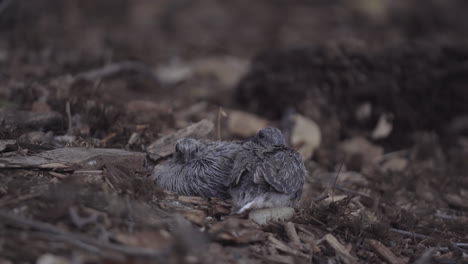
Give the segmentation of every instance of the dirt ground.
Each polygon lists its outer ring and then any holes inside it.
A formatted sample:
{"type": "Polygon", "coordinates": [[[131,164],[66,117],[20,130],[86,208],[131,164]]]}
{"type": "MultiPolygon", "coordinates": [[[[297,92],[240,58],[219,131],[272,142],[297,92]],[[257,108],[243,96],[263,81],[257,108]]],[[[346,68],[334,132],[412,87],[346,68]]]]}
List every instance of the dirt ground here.
{"type": "Polygon", "coordinates": [[[0,0],[0,263],[392,263],[468,263],[468,18],[468,2],[461,0],[446,1],[430,0],[400,1],[378,0],[327,1],[281,0],[236,1],[136,0],[41,0],[20,1],[0,0]],[[150,179],[152,166],[169,157],[170,144],[161,139],[204,119],[213,127],[197,136],[225,140],[249,137],[265,124],[282,128],[291,145],[303,155],[308,172],[300,205],[291,219],[260,226],[248,219],[247,215],[230,215],[230,201],[178,195],[158,188],[150,179]]]}

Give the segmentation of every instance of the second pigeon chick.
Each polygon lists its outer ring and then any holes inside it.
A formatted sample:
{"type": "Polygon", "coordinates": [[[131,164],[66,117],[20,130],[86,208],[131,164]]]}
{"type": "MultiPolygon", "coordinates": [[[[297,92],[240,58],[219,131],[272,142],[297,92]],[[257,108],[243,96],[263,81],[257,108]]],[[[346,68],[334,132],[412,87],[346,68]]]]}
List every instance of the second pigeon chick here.
{"type": "Polygon", "coordinates": [[[232,213],[242,213],[248,210],[253,209],[276,207],[289,207],[294,205],[301,198],[306,172],[304,164],[299,154],[286,146],[285,139],[280,130],[275,128],[268,127],[258,131],[255,137],[251,140],[246,142],[242,145],[242,149],[236,156],[232,172],[230,185],[231,185],[230,191],[233,201],[232,213]]]}

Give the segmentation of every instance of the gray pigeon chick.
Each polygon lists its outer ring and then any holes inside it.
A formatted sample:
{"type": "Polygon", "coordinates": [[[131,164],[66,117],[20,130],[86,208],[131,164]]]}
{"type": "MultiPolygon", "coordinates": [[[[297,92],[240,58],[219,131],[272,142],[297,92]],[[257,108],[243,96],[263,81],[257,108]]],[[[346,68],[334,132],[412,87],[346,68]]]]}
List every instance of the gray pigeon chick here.
{"type": "Polygon", "coordinates": [[[212,197],[226,199],[230,197],[228,192],[229,180],[232,169],[235,156],[241,149],[241,145],[235,142],[213,141],[198,140],[190,138],[185,138],[177,141],[174,154],[171,160],[165,164],[157,165],[154,169],[152,175],[156,183],[163,188],[177,193],[183,195],[191,196],[212,197]]]}
{"type": "Polygon", "coordinates": [[[292,207],[301,198],[306,172],[304,164],[299,153],[287,147],[285,143],[285,138],[279,129],[268,127],[258,131],[256,135],[252,140],[246,142],[242,145],[242,149],[236,156],[232,172],[230,186],[230,191],[233,201],[232,213],[242,213],[248,210],[253,209],[276,207],[292,207]]]}

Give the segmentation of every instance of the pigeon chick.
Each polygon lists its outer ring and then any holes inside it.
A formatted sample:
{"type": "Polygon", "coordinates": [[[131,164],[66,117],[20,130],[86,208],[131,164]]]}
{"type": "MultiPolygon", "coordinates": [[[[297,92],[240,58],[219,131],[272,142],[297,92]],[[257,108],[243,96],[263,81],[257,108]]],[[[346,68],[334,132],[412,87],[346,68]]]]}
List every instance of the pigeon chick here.
{"type": "Polygon", "coordinates": [[[255,137],[251,140],[246,142],[242,145],[242,149],[236,156],[232,172],[230,186],[230,191],[233,201],[232,213],[242,213],[251,209],[255,209],[277,207],[292,207],[301,198],[306,172],[304,164],[300,156],[300,154],[286,146],[285,139],[280,130],[276,128],[268,127],[258,131],[255,137]]]}
{"type": "Polygon", "coordinates": [[[233,142],[196,140],[191,138],[184,138],[177,141],[174,154],[171,160],[165,164],[157,165],[154,169],[152,175],[158,185],[163,188],[177,193],[182,195],[208,197],[213,197],[225,199],[229,198],[228,187],[230,174],[232,169],[235,156],[241,148],[240,144],[233,142]]]}

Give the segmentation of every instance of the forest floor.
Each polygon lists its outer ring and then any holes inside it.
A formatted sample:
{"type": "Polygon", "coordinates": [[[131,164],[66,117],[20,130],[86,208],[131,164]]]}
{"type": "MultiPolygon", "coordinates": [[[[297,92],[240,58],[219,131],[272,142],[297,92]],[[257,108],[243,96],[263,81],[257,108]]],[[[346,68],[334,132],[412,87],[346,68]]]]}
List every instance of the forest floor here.
{"type": "Polygon", "coordinates": [[[468,263],[468,21],[464,19],[468,6],[464,1],[315,1],[220,1],[146,0],[58,1],[4,1],[0,2],[0,198],[0,263],[371,263],[468,263]],[[178,195],[158,188],[150,178],[153,165],[170,157],[175,139],[182,136],[229,140],[249,137],[266,124],[283,129],[291,146],[303,155],[308,172],[302,199],[292,219],[259,225],[242,215],[230,215],[230,201],[178,195]]]}

